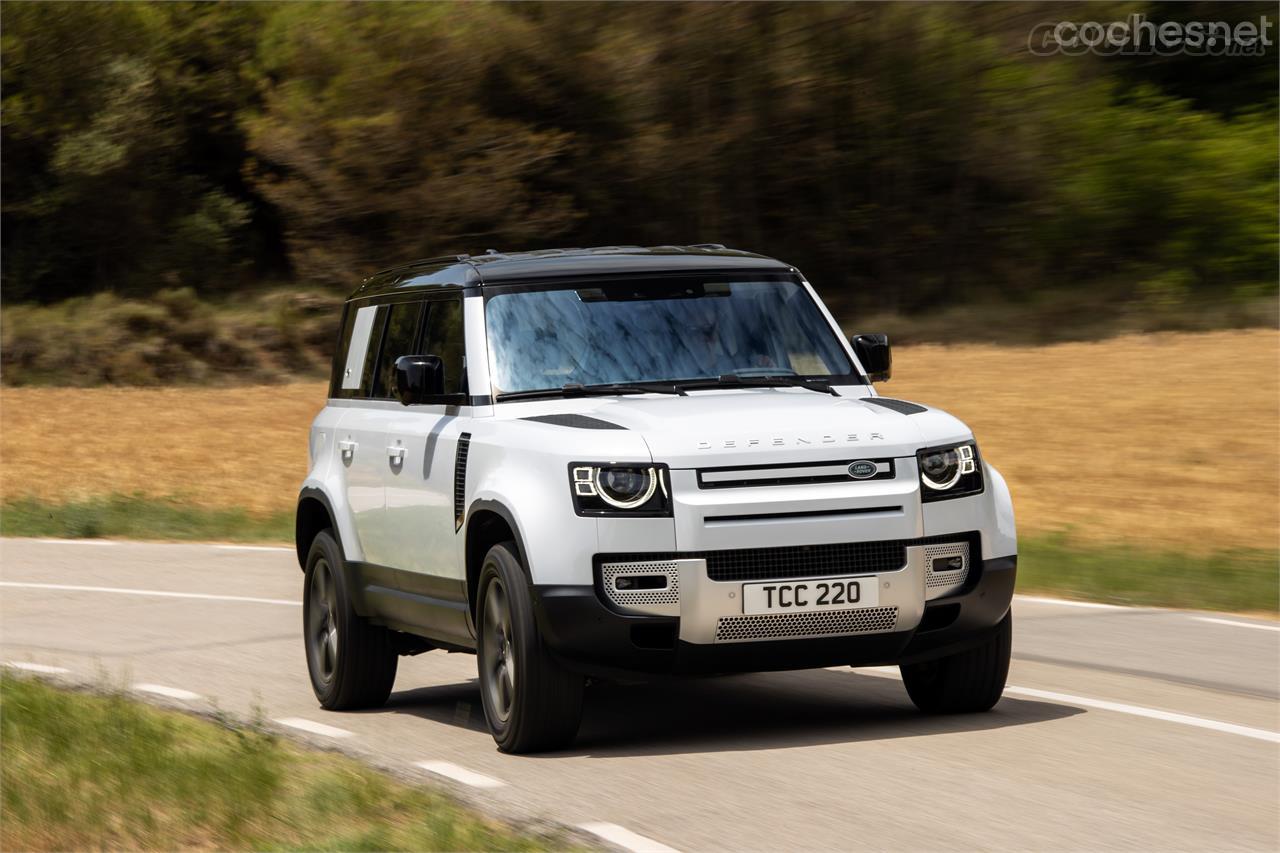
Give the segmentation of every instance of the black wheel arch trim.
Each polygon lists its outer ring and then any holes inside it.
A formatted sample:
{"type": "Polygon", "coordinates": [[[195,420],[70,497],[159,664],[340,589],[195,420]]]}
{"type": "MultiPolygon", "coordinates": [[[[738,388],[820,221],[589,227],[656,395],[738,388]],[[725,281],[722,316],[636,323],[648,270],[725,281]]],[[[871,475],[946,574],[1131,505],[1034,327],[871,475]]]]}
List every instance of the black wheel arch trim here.
{"type": "MultiPolygon", "coordinates": [[[[336,517],[329,496],[322,490],[315,487],[305,487],[300,491],[296,507],[300,507],[304,501],[314,500],[321,504],[328,516],[330,532],[337,543],[345,562],[346,552],[340,531],[336,523],[336,517]]],[[[311,540],[303,544],[299,513],[295,510],[295,549],[300,569],[305,571],[311,540]]]]}
{"type": "MultiPolygon", "coordinates": [[[[469,505],[462,525],[466,536],[470,536],[470,522],[475,513],[482,511],[492,512],[503,519],[513,534],[518,558],[527,580],[532,584],[532,580],[527,558],[527,550],[521,529],[516,521],[513,513],[501,502],[487,499],[477,499],[469,505]]],[[[464,554],[466,549],[464,540],[464,554]]]]}

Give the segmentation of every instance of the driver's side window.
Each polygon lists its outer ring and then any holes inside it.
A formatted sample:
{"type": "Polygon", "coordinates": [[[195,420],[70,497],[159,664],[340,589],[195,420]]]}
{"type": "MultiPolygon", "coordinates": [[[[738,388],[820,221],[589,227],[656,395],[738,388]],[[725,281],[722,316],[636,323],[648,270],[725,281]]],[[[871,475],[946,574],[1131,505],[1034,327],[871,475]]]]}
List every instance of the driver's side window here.
{"type": "Polygon", "coordinates": [[[467,394],[462,298],[454,298],[432,299],[427,302],[426,321],[422,338],[421,353],[438,356],[443,360],[445,375],[444,394],[467,394]]]}
{"type": "Polygon", "coordinates": [[[388,399],[393,398],[395,361],[401,356],[418,354],[415,349],[423,308],[423,302],[404,302],[390,305],[382,340],[371,396],[376,399],[388,399]]]}

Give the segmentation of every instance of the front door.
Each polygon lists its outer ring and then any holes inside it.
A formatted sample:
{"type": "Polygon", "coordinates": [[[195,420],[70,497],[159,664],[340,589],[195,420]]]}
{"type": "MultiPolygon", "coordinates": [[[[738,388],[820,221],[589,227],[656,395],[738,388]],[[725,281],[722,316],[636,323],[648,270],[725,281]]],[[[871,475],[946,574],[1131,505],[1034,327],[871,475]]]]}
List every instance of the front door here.
{"type": "MultiPolygon", "coordinates": [[[[455,465],[460,434],[467,431],[471,408],[464,405],[431,404],[397,408],[386,413],[386,448],[393,463],[384,470],[385,501],[379,528],[384,533],[387,564],[396,568],[400,588],[430,605],[433,636],[470,637],[466,622],[465,568],[458,559],[454,497],[455,465]]],[[[440,356],[445,366],[445,394],[458,395],[459,404],[465,399],[466,388],[461,297],[428,299],[422,331],[415,348],[406,348],[398,355],[425,354],[440,356]]]]}
{"type": "MultiPolygon", "coordinates": [[[[464,431],[469,407],[438,405],[401,407],[386,418],[388,452],[397,455],[400,462],[385,469],[385,527],[394,567],[416,573],[460,580],[465,576],[457,562],[454,547],[453,477],[458,435],[464,431]]],[[[406,343],[402,355],[425,354],[440,356],[445,365],[445,394],[464,394],[461,297],[428,300],[424,332],[416,351],[412,342],[406,343]]]]}

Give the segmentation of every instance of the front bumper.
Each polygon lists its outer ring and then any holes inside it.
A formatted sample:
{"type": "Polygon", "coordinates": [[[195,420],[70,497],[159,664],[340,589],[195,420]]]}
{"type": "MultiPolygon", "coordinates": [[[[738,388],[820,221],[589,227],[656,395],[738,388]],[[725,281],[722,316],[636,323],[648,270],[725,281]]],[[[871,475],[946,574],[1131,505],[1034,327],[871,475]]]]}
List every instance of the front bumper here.
{"type": "Polygon", "coordinates": [[[715,642],[716,624],[725,617],[741,613],[740,602],[728,594],[741,586],[736,583],[707,583],[694,566],[680,565],[681,603],[679,616],[630,615],[605,606],[595,586],[535,586],[533,595],[538,626],[545,643],[568,667],[591,674],[683,674],[801,669],[840,665],[865,666],[918,662],[959,652],[982,643],[1009,610],[1016,574],[1016,555],[985,561],[975,560],[963,587],[954,594],[925,601],[921,561],[912,557],[904,569],[883,576],[892,584],[881,592],[881,604],[899,608],[893,629],[887,632],[742,642],[715,642]]]}

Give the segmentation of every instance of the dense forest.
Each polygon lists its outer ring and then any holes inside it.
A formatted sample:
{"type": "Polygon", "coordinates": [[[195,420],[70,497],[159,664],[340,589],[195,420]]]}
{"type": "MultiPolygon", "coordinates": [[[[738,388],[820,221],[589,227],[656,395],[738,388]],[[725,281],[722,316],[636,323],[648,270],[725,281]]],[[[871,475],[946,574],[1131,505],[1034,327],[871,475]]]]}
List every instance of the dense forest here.
{"type": "Polygon", "coordinates": [[[1138,10],[1154,20],[1280,20],[1278,4],[719,4],[6,3],[3,7],[3,294],[7,303],[44,303],[102,292],[139,298],[182,287],[213,300],[279,283],[338,291],[383,265],[432,254],[574,245],[718,242],[777,255],[794,263],[842,306],[911,313],[969,301],[1028,300],[1045,291],[1087,292],[1094,297],[1161,302],[1271,296],[1277,284],[1277,47],[1260,56],[1034,56],[1026,48],[1031,27],[1044,20],[1116,20],[1138,10]]]}

